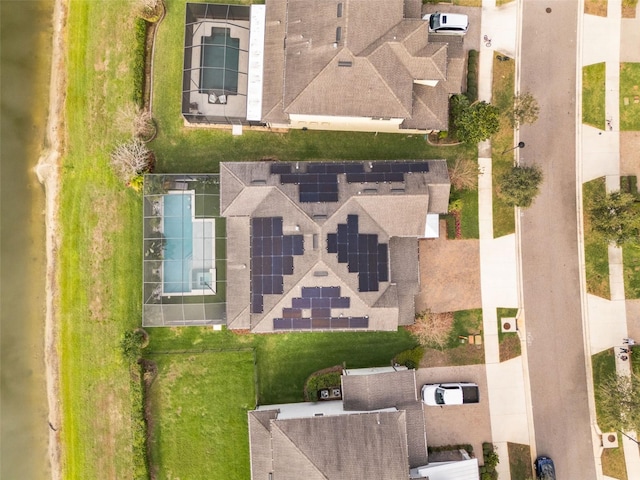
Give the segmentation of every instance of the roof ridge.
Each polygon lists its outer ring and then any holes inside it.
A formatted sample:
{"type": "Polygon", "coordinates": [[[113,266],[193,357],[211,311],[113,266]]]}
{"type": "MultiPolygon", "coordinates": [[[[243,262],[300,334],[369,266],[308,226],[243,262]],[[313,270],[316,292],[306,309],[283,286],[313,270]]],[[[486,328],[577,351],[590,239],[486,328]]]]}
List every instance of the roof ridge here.
{"type": "MultiPolygon", "coordinates": [[[[412,112],[406,108],[402,101],[398,98],[396,94],[394,89],[388,83],[385,78],[375,65],[374,63],[369,60],[369,57],[362,57],[370,64],[377,74],[380,79],[389,91],[393,97],[406,113],[409,116],[411,116],[412,112]]],[[[399,58],[389,42],[386,42],[381,45],[381,48],[385,46],[397,57],[404,68],[407,74],[412,78],[411,72],[407,68],[403,61],[399,58]]],[[[379,51],[381,49],[376,49],[372,54],[379,51]]]]}
{"type": "Polygon", "coordinates": [[[273,443],[273,432],[275,428],[276,430],[282,434],[295,449],[298,452],[312,465],[316,472],[327,480],[330,478],[311,460],[307,454],[300,449],[296,442],[279,426],[276,418],[271,420],[270,421],[272,425],[271,434],[271,438],[273,443]]]}

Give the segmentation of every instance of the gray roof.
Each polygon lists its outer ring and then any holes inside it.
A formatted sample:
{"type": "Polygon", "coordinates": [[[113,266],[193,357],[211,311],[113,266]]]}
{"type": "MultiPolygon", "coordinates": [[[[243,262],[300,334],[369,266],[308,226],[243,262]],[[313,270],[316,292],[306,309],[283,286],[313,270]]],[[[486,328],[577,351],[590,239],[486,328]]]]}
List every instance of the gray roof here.
{"type": "MultiPolygon", "coordinates": [[[[281,184],[279,176],[270,174],[271,162],[223,162],[220,167],[221,193],[220,197],[221,213],[227,221],[227,326],[234,329],[250,329],[256,332],[268,332],[273,330],[273,318],[282,317],[282,308],[291,306],[292,297],[300,296],[302,286],[339,286],[343,295],[351,298],[350,306],[343,314],[353,317],[369,316],[369,330],[395,330],[399,324],[411,324],[414,316],[414,296],[418,290],[419,276],[417,266],[417,238],[424,234],[427,213],[443,213],[447,211],[450,184],[445,160],[429,160],[429,172],[406,174],[402,191],[392,191],[393,183],[365,184],[338,181],[338,202],[304,203],[298,201],[298,186],[290,184],[281,184]],[[282,217],[285,234],[299,234],[305,237],[305,253],[294,258],[294,273],[283,277],[285,292],[281,295],[264,295],[264,311],[260,314],[250,312],[251,259],[250,242],[250,221],[251,217],[282,217]],[[338,263],[336,255],[328,253],[325,247],[327,234],[336,232],[339,224],[345,222],[348,215],[359,215],[360,232],[378,235],[379,243],[389,243],[390,282],[381,282],[379,291],[359,292],[357,274],[349,273],[347,265],[338,263]],[[312,249],[315,237],[318,245],[312,249]]],[[[375,162],[361,162],[368,171],[375,162]]],[[[299,171],[305,171],[306,163],[299,163],[299,171]]]]}
{"type": "Polygon", "coordinates": [[[411,468],[424,465],[428,462],[424,415],[421,401],[417,397],[415,370],[402,371],[364,375],[342,375],[342,381],[344,410],[372,410],[393,407],[406,412],[409,463],[411,468]]]}
{"type": "Polygon", "coordinates": [[[265,55],[263,120],[267,122],[286,122],[289,114],[405,118],[405,128],[443,129],[448,127],[448,95],[460,92],[464,76],[464,53],[458,39],[452,39],[453,48],[439,39],[432,40],[428,34],[428,23],[420,19],[420,3],[414,0],[344,0],[340,2],[316,2],[311,9],[306,0],[266,0],[267,24],[265,36],[265,55]],[[435,87],[416,84],[414,80],[439,81],[435,87]],[[337,16],[338,3],[342,4],[342,16],[337,16]]]}
{"type": "Polygon", "coordinates": [[[322,480],[401,479],[409,477],[407,434],[407,419],[404,411],[390,412],[378,412],[279,420],[273,417],[266,423],[265,411],[251,411],[249,415],[252,480],[267,480],[271,472],[274,479],[283,480],[317,479],[322,480]]]}

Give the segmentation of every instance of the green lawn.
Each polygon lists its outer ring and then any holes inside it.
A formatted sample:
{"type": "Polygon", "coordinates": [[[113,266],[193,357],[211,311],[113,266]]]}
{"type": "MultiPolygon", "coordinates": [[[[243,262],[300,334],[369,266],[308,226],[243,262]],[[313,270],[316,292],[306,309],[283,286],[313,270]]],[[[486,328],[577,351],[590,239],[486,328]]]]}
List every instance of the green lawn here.
{"type": "Polygon", "coordinates": [[[158,370],[157,376],[151,385],[149,398],[153,417],[151,451],[151,461],[156,478],[169,478],[202,479],[219,478],[243,480],[250,477],[250,466],[247,412],[255,407],[254,352],[248,349],[243,351],[212,352],[163,355],[153,355],[148,358],[157,364],[158,370]]]}
{"type": "Polygon", "coordinates": [[[392,358],[398,353],[417,345],[416,341],[405,329],[400,329],[396,332],[340,332],[277,334],[270,335],[236,334],[226,330],[215,332],[210,329],[193,327],[186,327],[178,329],[153,328],[150,332],[151,343],[147,349],[150,355],[156,352],[191,351],[201,351],[217,349],[255,348],[257,364],[258,404],[282,403],[303,401],[303,389],[306,378],[317,370],[344,363],[349,368],[390,365],[392,358]]]}
{"type": "MultiPolygon", "coordinates": [[[[493,232],[495,238],[514,233],[515,229],[515,215],[514,208],[509,206],[497,195],[499,178],[510,170],[514,163],[514,152],[512,148],[514,144],[514,136],[513,129],[507,117],[503,115],[500,121],[500,130],[491,139],[492,152],[493,188],[493,232]]],[[[494,56],[493,67],[492,102],[501,112],[505,112],[509,107],[514,95],[514,84],[515,68],[514,61],[499,61],[494,56]]]]}
{"type": "Polygon", "coordinates": [[[533,473],[532,468],[530,446],[528,445],[512,443],[507,443],[510,467],[511,480],[529,480],[533,479],[533,473]]]}
{"type": "Polygon", "coordinates": [[[620,480],[628,480],[624,451],[622,447],[622,434],[617,433],[619,446],[616,448],[610,448],[604,449],[601,457],[603,473],[606,476],[620,480]]]}
{"type": "Polygon", "coordinates": [[[501,319],[505,317],[510,318],[515,318],[519,309],[515,308],[497,308],[498,327],[498,331],[500,355],[500,361],[505,361],[521,355],[521,344],[519,335],[516,331],[510,332],[502,332],[502,326],[501,319]]]}
{"type": "Polygon", "coordinates": [[[620,68],[620,129],[628,131],[640,131],[640,101],[636,101],[636,99],[640,100],[640,63],[621,63],[620,68]],[[625,106],[625,97],[627,103],[625,106]]]}
{"type": "MultiPolygon", "coordinates": [[[[599,400],[601,393],[599,390],[599,385],[607,378],[615,374],[615,362],[614,349],[610,348],[592,356],[592,367],[596,406],[596,412],[599,412],[599,400]]],[[[599,417],[598,425],[602,431],[610,431],[613,427],[604,423],[602,419],[599,417]]]]}
{"type": "Polygon", "coordinates": [[[61,163],[62,177],[59,217],[62,243],[58,252],[58,315],[61,328],[59,341],[63,421],[62,432],[64,478],[134,478],[140,474],[141,466],[132,450],[132,402],[128,367],[121,358],[119,344],[124,331],[140,324],[141,207],[140,198],[117,181],[111,173],[108,163],[109,148],[125,138],[115,130],[113,120],[119,107],[132,99],[133,85],[130,67],[133,61],[130,48],[134,38],[130,2],[123,0],[104,2],[72,0],[68,6],[67,37],[66,154],[61,163]]]}
{"type": "Polygon", "coordinates": [[[605,298],[610,298],[608,247],[607,242],[594,232],[591,227],[588,211],[591,206],[606,194],[605,187],[604,178],[599,178],[583,184],[583,210],[585,257],[587,292],[605,298]]]}
{"type": "Polygon", "coordinates": [[[631,245],[623,247],[623,259],[624,277],[625,297],[628,299],[636,299],[640,298],[640,247],[638,246],[631,245]]]}
{"type": "Polygon", "coordinates": [[[597,128],[604,130],[605,126],[605,63],[599,63],[583,67],[583,78],[582,109],[583,123],[588,124],[597,128]]]}

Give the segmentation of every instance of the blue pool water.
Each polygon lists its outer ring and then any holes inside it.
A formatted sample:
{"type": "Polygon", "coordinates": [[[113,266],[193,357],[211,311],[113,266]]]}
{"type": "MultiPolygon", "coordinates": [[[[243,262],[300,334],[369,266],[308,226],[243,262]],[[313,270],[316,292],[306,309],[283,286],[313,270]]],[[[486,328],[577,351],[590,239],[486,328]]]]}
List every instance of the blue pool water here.
{"type": "Polygon", "coordinates": [[[191,195],[169,194],[163,196],[164,207],[163,212],[163,229],[166,240],[163,267],[163,289],[165,293],[182,293],[191,291],[191,261],[193,249],[192,199],[191,195]]]}

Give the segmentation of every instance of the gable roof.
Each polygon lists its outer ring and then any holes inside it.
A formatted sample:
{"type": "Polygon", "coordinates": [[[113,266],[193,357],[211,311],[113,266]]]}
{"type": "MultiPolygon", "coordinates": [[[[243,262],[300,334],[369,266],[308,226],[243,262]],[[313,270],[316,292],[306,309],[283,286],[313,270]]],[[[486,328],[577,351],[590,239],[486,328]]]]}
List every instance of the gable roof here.
{"type": "MultiPolygon", "coordinates": [[[[414,313],[413,296],[418,290],[419,274],[416,264],[417,238],[424,234],[427,213],[445,213],[448,207],[449,181],[445,160],[426,161],[321,163],[225,162],[220,165],[221,192],[220,201],[221,215],[227,218],[227,325],[231,328],[248,328],[256,332],[270,332],[294,310],[300,316],[306,287],[324,287],[342,299],[329,306],[331,322],[317,322],[313,329],[350,328],[365,328],[375,330],[395,330],[398,325],[412,323],[414,313]],[[258,269],[272,269],[272,253],[258,253],[259,246],[253,246],[255,232],[251,229],[255,218],[278,222],[281,236],[273,241],[279,244],[295,237],[304,248],[287,260],[290,270],[267,280],[279,283],[278,287],[256,287],[252,280],[263,281],[258,269]],[[364,177],[379,175],[376,171],[403,168],[411,173],[395,173],[393,182],[356,181],[345,173],[323,175],[336,183],[326,185],[337,190],[331,201],[302,201],[301,196],[309,174],[318,182],[319,175],[307,171],[328,167],[356,167],[364,177]],[[353,241],[361,243],[360,252],[353,242],[355,258],[343,259],[336,252],[329,251],[329,239],[348,226],[349,219],[355,220],[357,229],[353,241]],[[290,182],[271,170],[275,167],[296,173],[286,174],[297,179],[290,182]],[[362,271],[373,272],[363,281],[362,271]],[[252,264],[253,257],[260,258],[259,264],[252,264]]],[[[270,249],[273,240],[267,241],[270,249]]]]}
{"type": "Polygon", "coordinates": [[[449,49],[446,43],[432,43],[428,34],[428,24],[420,18],[419,4],[411,0],[344,0],[340,2],[314,2],[311,9],[307,0],[267,0],[266,50],[268,58],[273,60],[265,70],[265,96],[270,98],[263,103],[264,122],[286,121],[289,114],[386,118],[412,120],[411,128],[440,129],[448,127],[448,94],[461,92],[465,62],[451,62],[455,58],[464,58],[464,51],[457,47],[449,49]],[[440,90],[416,89],[418,80],[442,83],[440,90]],[[341,17],[336,13],[341,7],[341,17]]]}
{"type": "Polygon", "coordinates": [[[319,479],[324,480],[359,480],[367,478],[408,478],[409,473],[406,416],[404,411],[361,413],[357,414],[290,419],[271,418],[268,425],[269,439],[258,433],[263,425],[259,419],[264,411],[251,411],[249,415],[251,446],[252,476],[254,480],[267,479],[270,472],[279,480],[319,479]]]}

